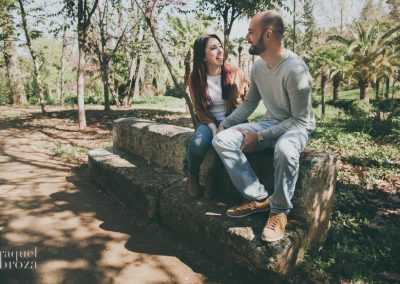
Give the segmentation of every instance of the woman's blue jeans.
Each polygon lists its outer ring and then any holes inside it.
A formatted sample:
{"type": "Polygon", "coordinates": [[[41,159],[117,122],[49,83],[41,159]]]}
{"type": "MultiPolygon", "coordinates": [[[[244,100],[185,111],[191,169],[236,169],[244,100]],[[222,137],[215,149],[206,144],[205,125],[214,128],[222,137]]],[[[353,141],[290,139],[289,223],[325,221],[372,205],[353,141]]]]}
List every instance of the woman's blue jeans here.
{"type": "MultiPolygon", "coordinates": [[[[203,160],[207,152],[212,146],[212,140],[213,138],[211,129],[207,125],[201,124],[196,129],[189,142],[188,149],[188,172],[192,175],[199,175],[200,167],[203,160]]],[[[215,162],[209,172],[215,174],[216,174],[218,170],[222,168],[222,163],[217,155],[215,161],[215,162]]]]}

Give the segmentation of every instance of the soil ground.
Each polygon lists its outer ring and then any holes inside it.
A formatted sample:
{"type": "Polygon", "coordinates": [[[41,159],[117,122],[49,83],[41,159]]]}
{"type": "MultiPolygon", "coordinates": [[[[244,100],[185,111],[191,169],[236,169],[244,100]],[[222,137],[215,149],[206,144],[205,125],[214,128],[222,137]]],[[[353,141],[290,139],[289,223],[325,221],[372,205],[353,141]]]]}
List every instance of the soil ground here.
{"type": "MultiPolygon", "coordinates": [[[[86,150],[111,145],[111,131],[113,118],[135,114],[130,111],[111,112],[108,116],[96,108],[87,111],[88,129],[84,132],[78,132],[76,120],[76,110],[72,109],[48,108],[47,116],[42,116],[38,107],[22,108],[0,107],[0,250],[1,254],[0,283],[188,283],[253,283],[258,282],[248,273],[236,270],[232,271],[215,263],[200,251],[185,245],[171,232],[155,224],[144,224],[126,213],[89,178],[86,164],[86,150]],[[15,253],[19,256],[18,262],[15,253]]],[[[181,124],[189,124],[189,118],[183,118],[181,124]]],[[[174,121],[175,117],[167,115],[167,120],[174,121]]]]}

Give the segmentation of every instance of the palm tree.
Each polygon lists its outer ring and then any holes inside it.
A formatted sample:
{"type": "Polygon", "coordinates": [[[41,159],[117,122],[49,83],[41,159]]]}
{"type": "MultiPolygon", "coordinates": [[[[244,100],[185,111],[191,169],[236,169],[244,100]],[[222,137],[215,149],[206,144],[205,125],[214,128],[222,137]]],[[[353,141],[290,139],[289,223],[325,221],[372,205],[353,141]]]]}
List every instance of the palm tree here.
{"type": "Polygon", "coordinates": [[[344,49],[340,48],[335,48],[333,53],[331,53],[332,57],[330,59],[330,70],[331,68],[330,77],[331,81],[332,79],[333,95],[333,100],[334,104],[338,99],[339,89],[340,84],[343,80],[344,76],[348,73],[350,66],[350,62],[346,60],[345,56],[346,52],[344,49]]]}
{"type": "Polygon", "coordinates": [[[330,47],[319,47],[310,52],[307,53],[305,59],[308,63],[312,75],[315,79],[320,78],[321,96],[321,108],[322,116],[326,115],[325,114],[325,98],[327,87],[328,82],[331,77],[334,83],[334,95],[336,91],[336,100],[337,98],[338,88],[341,81],[342,75],[345,69],[344,61],[338,52],[330,47]]]}
{"type": "Polygon", "coordinates": [[[338,35],[333,35],[328,38],[328,41],[335,41],[347,46],[348,60],[352,62],[352,65],[349,71],[349,80],[355,78],[358,82],[360,90],[360,98],[369,102],[368,89],[370,85],[376,78],[389,51],[394,45],[400,29],[400,25],[393,28],[391,28],[385,23],[374,21],[370,27],[366,28],[359,22],[355,22],[355,32],[350,40],[338,35]]]}

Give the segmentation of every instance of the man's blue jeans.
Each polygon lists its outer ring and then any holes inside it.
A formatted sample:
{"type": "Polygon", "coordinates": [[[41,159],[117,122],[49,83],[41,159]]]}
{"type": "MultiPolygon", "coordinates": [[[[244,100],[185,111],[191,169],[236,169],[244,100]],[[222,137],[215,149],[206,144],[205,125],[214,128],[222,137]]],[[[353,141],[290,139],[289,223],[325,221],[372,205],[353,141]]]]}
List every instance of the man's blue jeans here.
{"type": "MultiPolygon", "coordinates": [[[[220,157],[234,185],[247,200],[261,200],[268,197],[268,193],[257,177],[240,147],[244,139],[244,134],[237,129],[242,128],[251,131],[261,131],[279,123],[279,120],[269,119],[265,119],[255,123],[248,123],[240,124],[225,130],[217,134],[213,139],[212,143],[217,153],[220,157]]],[[[271,204],[271,211],[274,213],[288,213],[292,207],[291,199],[294,193],[296,183],[299,171],[299,158],[308,141],[308,131],[304,129],[289,131],[272,140],[267,140],[257,143],[255,151],[262,150],[268,148],[274,148],[274,193],[269,197],[271,204]]]]}
{"type": "MultiPolygon", "coordinates": [[[[207,152],[212,146],[212,140],[213,138],[211,129],[207,125],[201,124],[196,129],[189,142],[188,149],[188,172],[192,175],[199,175],[200,167],[203,160],[207,152]]],[[[214,164],[209,170],[209,173],[216,174],[222,168],[222,164],[220,160],[217,155],[214,164]]]]}

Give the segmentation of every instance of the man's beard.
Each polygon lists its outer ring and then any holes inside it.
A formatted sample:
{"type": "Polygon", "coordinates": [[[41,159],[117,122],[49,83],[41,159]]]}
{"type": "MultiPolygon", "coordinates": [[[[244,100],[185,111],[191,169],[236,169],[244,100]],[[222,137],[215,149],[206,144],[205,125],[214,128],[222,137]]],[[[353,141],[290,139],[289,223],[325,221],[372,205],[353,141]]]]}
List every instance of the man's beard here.
{"type": "Polygon", "coordinates": [[[252,55],[258,55],[265,51],[266,49],[266,48],[263,42],[263,35],[259,38],[258,42],[254,45],[251,45],[249,49],[249,54],[252,55]]]}

